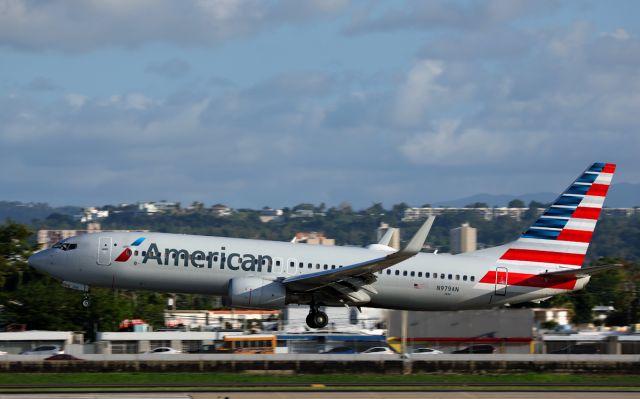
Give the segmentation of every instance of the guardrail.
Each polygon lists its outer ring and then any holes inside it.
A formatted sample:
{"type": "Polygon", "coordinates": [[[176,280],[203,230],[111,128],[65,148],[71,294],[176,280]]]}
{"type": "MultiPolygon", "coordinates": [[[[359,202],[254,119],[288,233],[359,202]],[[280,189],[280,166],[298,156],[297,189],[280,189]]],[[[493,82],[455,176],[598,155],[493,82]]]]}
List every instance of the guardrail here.
{"type": "Polygon", "coordinates": [[[474,355],[465,354],[457,355],[444,354],[438,355],[414,355],[404,359],[397,355],[369,355],[365,354],[345,355],[299,354],[249,355],[204,354],[186,354],[164,355],[147,354],[127,355],[104,355],[89,354],[78,356],[83,360],[46,361],[43,356],[21,355],[9,355],[0,357],[0,371],[11,372],[67,372],[146,371],[197,372],[243,372],[288,373],[372,373],[389,374],[431,372],[447,372],[466,373],[489,372],[497,373],[534,372],[572,372],[640,374],[640,355],[512,355],[508,354],[474,355]]]}

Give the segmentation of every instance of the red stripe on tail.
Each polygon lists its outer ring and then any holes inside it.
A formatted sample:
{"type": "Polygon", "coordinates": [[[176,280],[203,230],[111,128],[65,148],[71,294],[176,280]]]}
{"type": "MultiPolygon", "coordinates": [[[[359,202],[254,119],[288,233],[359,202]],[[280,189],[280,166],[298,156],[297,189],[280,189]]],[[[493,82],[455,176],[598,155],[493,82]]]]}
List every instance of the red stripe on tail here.
{"type": "Polygon", "coordinates": [[[571,216],[571,218],[589,219],[596,220],[598,219],[601,211],[601,208],[582,207],[578,207],[573,213],[571,216]]]}
{"type": "Polygon", "coordinates": [[[601,184],[592,184],[586,195],[591,196],[606,196],[607,193],[609,188],[609,185],[601,184]]]}
{"type": "Polygon", "coordinates": [[[585,255],[583,254],[561,253],[557,252],[521,249],[517,249],[511,248],[504,253],[500,259],[507,260],[524,261],[563,264],[568,265],[581,266],[583,262],[585,255]]]}
{"type": "Polygon", "coordinates": [[[594,232],[579,230],[566,229],[562,230],[556,240],[565,241],[579,242],[586,243],[590,243],[593,233],[594,232]]]}

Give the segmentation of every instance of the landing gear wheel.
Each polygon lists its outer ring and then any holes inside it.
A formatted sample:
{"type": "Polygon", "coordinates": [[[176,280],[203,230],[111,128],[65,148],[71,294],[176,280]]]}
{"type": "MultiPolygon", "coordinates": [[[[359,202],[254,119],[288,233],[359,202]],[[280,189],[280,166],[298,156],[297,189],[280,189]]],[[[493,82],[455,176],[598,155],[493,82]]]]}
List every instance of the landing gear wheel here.
{"type": "Polygon", "coordinates": [[[315,325],[314,320],[313,313],[309,313],[306,318],[306,324],[311,328],[319,328],[315,325]]]}
{"type": "Polygon", "coordinates": [[[311,314],[314,324],[316,327],[314,328],[324,328],[328,323],[328,318],[327,314],[321,311],[316,312],[311,314]]]}
{"type": "Polygon", "coordinates": [[[91,297],[89,293],[85,291],[84,296],[82,302],[82,306],[85,308],[89,308],[91,305],[91,297]]]}

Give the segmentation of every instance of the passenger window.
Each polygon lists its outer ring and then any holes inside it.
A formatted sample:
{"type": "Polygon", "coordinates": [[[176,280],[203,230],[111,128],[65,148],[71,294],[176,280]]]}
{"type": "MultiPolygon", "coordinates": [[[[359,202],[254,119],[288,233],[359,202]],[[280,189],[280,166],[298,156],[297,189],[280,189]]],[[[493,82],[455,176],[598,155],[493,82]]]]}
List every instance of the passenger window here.
{"type": "Polygon", "coordinates": [[[316,264],[316,269],[320,269],[321,265],[320,264],[316,264]]]}
{"type": "Polygon", "coordinates": [[[281,263],[280,260],[276,260],[276,266],[280,266],[281,263]]]}
{"type": "Polygon", "coordinates": [[[331,265],[331,269],[335,269],[335,265],[331,265]]]}
{"type": "Polygon", "coordinates": [[[396,276],[399,276],[400,275],[400,271],[398,270],[396,270],[395,273],[396,276]]]}
{"type": "Polygon", "coordinates": [[[177,255],[174,251],[172,254],[172,258],[175,259],[177,255]]]}
{"type": "Polygon", "coordinates": [[[475,277],[474,276],[470,276],[470,281],[475,281],[475,277]]]}
{"type": "Polygon", "coordinates": [[[407,276],[407,271],[405,271],[407,270],[403,271],[403,276],[407,276]]]}
{"type": "Polygon", "coordinates": [[[312,263],[308,263],[308,267],[310,270],[313,266],[313,264],[312,263]]]}
{"type": "Polygon", "coordinates": [[[463,281],[467,281],[467,276],[465,275],[463,275],[463,281]]]}
{"type": "Polygon", "coordinates": [[[413,277],[415,276],[415,272],[413,270],[411,273],[410,271],[410,276],[413,277]]]}
{"type": "Polygon", "coordinates": [[[418,277],[422,277],[422,272],[418,272],[418,277]]]}
{"type": "Polygon", "coordinates": [[[326,264],[324,264],[324,270],[327,270],[328,269],[328,265],[326,264]]]}
{"type": "Polygon", "coordinates": [[[386,274],[389,275],[391,274],[391,270],[387,269],[386,274]]]}
{"type": "Polygon", "coordinates": [[[456,280],[460,280],[460,275],[456,275],[455,278],[456,280]]]}
{"type": "Polygon", "coordinates": [[[290,267],[294,267],[294,265],[295,265],[293,261],[290,262],[290,267]]]}
{"type": "Polygon", "coordinates": [[[183,253],[181,253],[180,258],[183,259],[185,258],[185,254],[183,253]]]}
{"type": "Polygon", "coordinates": [[[216,254],[213,258],[213,259],[216,263],[218,261],[218,257],[216,254]]]}
{"type": "Polygon", "coordinates": [[[146,251],[142,251],[142,256],[146,256],[146,251]]]}
{"type": "Polygon", "coordinates": [[[304,263],[302,262],[299,263],[299,268],[303,268],[304,267],[304,263]]]}
{"type": "Polygon", "coordinates": [[[137,256],[138,256],[139,252],[137,249],[135,252],[134,250],[134,255],[137,256]]]}
{"type": "Polygon", "coordinates": [[[448,279],[451,280],[452,278],[452,274],[448,274],[448,279]]]}
{"type": "Polygon", "coordinates": [[[429,272],[425,272],[425,278],[429,278],[430,277],[430,273],[429,272]]]}
{"type": "Polygon", "coordinates": [[[440,276],[441,279],[445,279],[445,274],[441,273],[440,276]]]}

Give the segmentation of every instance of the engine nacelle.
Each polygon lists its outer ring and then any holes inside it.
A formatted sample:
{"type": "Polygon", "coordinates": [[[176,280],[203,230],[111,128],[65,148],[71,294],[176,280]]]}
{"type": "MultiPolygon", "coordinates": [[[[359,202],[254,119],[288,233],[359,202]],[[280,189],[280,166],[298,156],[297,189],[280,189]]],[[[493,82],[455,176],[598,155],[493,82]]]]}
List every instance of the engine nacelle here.
{"type": "Polygon", "coordinates": [[[228,290],[228,294],[226,304],[232,307],[238,307],[260,309],[271,309],[284,307],[286,303],[286,288],[282,283],[255,277],[238,277],[230,280],[228,290]]]}

